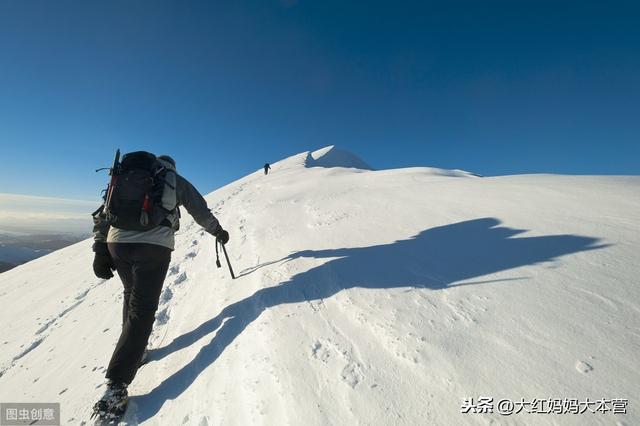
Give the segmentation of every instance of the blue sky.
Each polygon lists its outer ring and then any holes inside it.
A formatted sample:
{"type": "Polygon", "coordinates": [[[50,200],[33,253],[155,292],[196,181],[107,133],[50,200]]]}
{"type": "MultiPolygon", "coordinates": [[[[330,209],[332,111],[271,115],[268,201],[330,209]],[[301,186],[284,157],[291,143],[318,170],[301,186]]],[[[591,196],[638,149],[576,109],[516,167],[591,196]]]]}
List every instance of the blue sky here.
{"type": "Polygon", "coordinates": [[[0,192],[71,198],[93,199],[107,179],[93,170],[110,164],[115,148],[172,154],[181,172],[205,193],[283,157],[332,144],[355,152],[376,169],[419,165],[463,169],[486,175],[541,172],[588,174],[640,174],[640,11],[637,2],[566,1],[542,2],[317,1],[273,0],[217,2],[173,1],[0,1],[0,149],[3,161],[0,170],[0,192]]]}

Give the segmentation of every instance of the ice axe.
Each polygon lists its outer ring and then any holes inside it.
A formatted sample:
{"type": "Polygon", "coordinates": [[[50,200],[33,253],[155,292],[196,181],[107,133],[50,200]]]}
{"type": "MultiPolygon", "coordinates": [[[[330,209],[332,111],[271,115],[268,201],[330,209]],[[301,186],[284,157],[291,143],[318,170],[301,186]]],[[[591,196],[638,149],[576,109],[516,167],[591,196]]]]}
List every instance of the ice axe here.
{"type": "Polygon", "coordinates": [[[224,244],[217,238],[216,239],[215,249],[216,251],[216,265],[219,269],[221,266],[221,262],[220,264],[218,246],[219,245],[221,246],[226,259],[226,260],[232,279],[236,279],[234,272],[230,263],[228,255],[224,244]]]}

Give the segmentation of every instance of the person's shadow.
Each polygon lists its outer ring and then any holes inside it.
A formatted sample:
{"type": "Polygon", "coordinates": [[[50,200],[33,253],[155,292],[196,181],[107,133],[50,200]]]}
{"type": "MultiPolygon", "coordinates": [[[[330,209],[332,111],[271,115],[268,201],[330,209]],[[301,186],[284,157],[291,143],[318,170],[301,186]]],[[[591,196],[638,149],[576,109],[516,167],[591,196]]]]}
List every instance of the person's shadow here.
{"type": "MultiPolygon", "coordinates": [[[[217,330],[212,340],[201,349],[194,359],[162,382],[148,394],[131,398],[138,406],[137,421],[144,421],[154,416],[167,400],[176,398],[188,388],[194,381],[265,309],[284,304],[321,300],[332,296],[341,290],[356,287],[375,289],[388,289],[405,287],[437,290],[456,285],[483,284],[491,281],[463,282],[467,280],[509,269],[553,260],[563,255],[606,247],[595,238],[572,235],[558,235],[511,238],[526,231],[499,226],[501,222],[494,218],[481,218],[428,229],[409,239],[376,246],[297,252],[281,260],[290,261],[301,257],[332,258],[321,265],[294,276],[290,280],[275,286],[262,289],[247,297],[224,308],[219,314],[192,330],[176,338],[168,345],[153,352],[151,361],[159,360],[194,343],[217,330]]],[[[502,281],[526,278],[510,278],[502,281]]]]}

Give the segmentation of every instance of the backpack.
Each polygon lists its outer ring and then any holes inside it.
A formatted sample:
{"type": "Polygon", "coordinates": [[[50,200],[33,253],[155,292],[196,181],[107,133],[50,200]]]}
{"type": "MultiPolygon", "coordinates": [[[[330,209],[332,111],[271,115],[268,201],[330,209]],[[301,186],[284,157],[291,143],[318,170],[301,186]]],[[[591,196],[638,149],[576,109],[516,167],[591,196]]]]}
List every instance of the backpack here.
{"type": "Polygon", "coordinates": [[[161,225],[172,227],[174,225],[171,219],[177,215],[176,176],[175,167],[168,162],[160,160],[153,154],[145,151],[138,151],[124,155],[121,162],[114,165],[112,179],[108,189],[104,211],[109,225],[125,230],[146,231],[161,225]]]}

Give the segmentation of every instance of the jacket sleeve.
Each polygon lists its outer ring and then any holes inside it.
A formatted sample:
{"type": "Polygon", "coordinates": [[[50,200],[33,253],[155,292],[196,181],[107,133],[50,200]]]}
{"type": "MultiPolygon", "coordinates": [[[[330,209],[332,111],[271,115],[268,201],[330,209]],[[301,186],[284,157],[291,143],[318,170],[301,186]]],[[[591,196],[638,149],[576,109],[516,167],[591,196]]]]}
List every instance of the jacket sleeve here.
{"type": "Polygon", "coordinates": [[[208,232],[213,234],[217,229],[220,226],[218,221],[212,213],[203,197],[192,184],[181,176],[177,174],[177,195],[178,203],[184,206],[188,212],[195,220],[202,227],[208,232]]]}
{"type": "Polygon", "coordinates": [[[110,226],[106,218],[104,211],[104,206],[102,206],[93,213],[93,235],[94,241],[93,250],[96,251],[96,245],[100,243],[106,243],[107,239],[107,235],[109,231],[110,226]]]}

